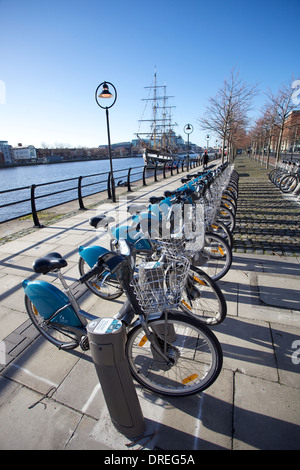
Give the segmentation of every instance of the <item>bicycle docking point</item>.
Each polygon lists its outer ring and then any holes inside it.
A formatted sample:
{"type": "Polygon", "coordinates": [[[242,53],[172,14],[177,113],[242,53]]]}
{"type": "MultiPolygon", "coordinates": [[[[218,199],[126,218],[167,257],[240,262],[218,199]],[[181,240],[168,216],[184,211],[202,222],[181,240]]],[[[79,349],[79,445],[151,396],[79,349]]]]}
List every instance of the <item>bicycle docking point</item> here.
{"type": "Polygon", "coordinates": [[[116,429],[127,437],[132,438],[140,436],[145,431],[145,424],[140,405],[129,368],[127,359],[125,355],[125,350],[126,332],[125,325],[119,320],[112,318],[100,318],[91,322],[87,326],[87,330],[92,358],[94,363],[111,419],[116,429]]]}

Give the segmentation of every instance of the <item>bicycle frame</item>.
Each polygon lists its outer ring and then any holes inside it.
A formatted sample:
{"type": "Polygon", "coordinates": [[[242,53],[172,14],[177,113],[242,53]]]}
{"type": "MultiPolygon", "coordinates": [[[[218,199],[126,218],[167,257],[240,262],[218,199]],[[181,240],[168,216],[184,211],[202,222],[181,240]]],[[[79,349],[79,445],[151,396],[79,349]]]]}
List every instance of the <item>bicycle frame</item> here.
{"type": "MultiPolygon", "coordinates": [[[[99,318],[81,309],[59,269],[47,271],[56,273],[64,289],[65,293],[61,291],[54,285],[42,280],[36,280],[32,281],[25,279],[22,284],[25,293],[32,303],[40,316],[55,330],[61,331],[67,334],[68,332],[76,336],[78,344],[84,350],[89,350],[86,327],[89,322],[99,318]]],[[[98,265],[101,260],[106,259],[101,268],[116,275],[128,299],[114,318],[121,320],[126,325],[127,329],[133,328],[139,324],[141,324],[147,338],[151,343],[155,351],[163,361],[169,362],[167,356],[163,353],[157,339],[147,326],[147,322],[161,317],[161,312],[151,314],[146,317],[141,309],[132,289],[129,285],[130,280],[132,276],[132,268],[128,259],[122,255],[110,252],[109,250],[102,250],[102,253],[98,259],[98,265]],[[136,314],[138,317],[133,323],[132,321],[136,314]]],[[[66,349],[73,348],[73,345],[64,347],[63,344],[59,349],[66,349]]]]}

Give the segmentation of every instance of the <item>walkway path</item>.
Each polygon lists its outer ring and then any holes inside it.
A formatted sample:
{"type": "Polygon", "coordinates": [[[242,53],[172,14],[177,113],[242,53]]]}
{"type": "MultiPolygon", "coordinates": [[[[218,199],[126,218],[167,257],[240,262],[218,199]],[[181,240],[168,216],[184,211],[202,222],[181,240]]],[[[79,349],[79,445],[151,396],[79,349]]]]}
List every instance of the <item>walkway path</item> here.
{"type": "Polygon", "coordinates": [[[269,181],[268,174],[271,170],[267,170],[257,162],[243,155],[237,157],[235,161],[235,168],[238,172],[240,176],[239,183],[239,193],[238,208],[234,238],[234,246],[236,251],[249,253],[294,256],[300,256],[300,228],[299,224],[300,216],[300,196],[284,195],[274,184],[269,181]]]}

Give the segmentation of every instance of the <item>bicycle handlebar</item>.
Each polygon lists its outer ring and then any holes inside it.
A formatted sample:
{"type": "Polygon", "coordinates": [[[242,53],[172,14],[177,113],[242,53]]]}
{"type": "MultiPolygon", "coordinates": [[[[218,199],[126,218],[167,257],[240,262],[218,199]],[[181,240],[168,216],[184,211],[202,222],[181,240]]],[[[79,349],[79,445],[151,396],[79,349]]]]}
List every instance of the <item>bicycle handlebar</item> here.
{"type": "Polygon", "coordinates": [[[80,277],[79,282],[82,283],[82,284],[86,282],[94,276],[103,272],[103,267],[98,265],[98,264],[99,259],[97,262],[91,270],[82,276],[80,277]]]}
{"type": "Polygon", "coordinates": [[[120,268],[122,263],[129,264],[128,257],[124,256],[121,254],[109,251],[110,252],[103,253],[98,259],[96,263],[91,270],[82,276],[79,280],[82,284],[90,279],[95,275],[100,274],[104,271],[109,271],[113,274],[120,268]]]}

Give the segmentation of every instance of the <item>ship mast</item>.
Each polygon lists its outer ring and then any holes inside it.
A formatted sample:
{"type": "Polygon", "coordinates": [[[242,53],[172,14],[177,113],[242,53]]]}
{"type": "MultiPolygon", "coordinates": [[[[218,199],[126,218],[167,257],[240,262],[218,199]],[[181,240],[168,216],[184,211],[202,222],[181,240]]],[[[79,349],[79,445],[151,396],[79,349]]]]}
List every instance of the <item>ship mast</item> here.
{"type": "Polygon", "coordinates": [[[168,98],[172,98],[172,96],[166,96],[166,85],[157,85],[157,80],[156,69],[155,67],[154,78],[154,84],[150,86],[144,88],[153,90],[153,97],[144,99],[141,101],[152,101],[152,115],[152,119],[140,119],[139,122],[150,122],[152,133],[147,132],[139,133],[138,131],[137,136],[142,140],[139,135],[147,135],[151,134],[149,139],[150,141],[150,146],[152,141],[153,143],[152,149],[157,149],[159,141],[160,143],[160,147],[166,147],[166,141],[171,142],[172,122],[171,124],[171,114],[169,111],[169,119],[167,115],[167,110],[175,106],[167,106],[167,102],[168,98]],[[158,89],[162,88],[164,89],[163,96],[158,95],[158,89]],[[167,134],[167,125],[169,125],[169,138],[166,140],[167,134]],[[158,114],[161,109],[163,110],[160,119],[158,114]],[[161,101],[163,102],[163,106],[158,106],[161,101]]]}

